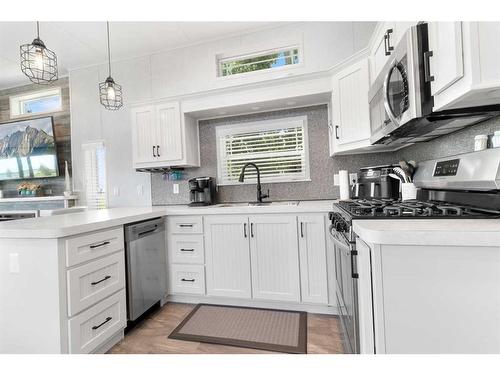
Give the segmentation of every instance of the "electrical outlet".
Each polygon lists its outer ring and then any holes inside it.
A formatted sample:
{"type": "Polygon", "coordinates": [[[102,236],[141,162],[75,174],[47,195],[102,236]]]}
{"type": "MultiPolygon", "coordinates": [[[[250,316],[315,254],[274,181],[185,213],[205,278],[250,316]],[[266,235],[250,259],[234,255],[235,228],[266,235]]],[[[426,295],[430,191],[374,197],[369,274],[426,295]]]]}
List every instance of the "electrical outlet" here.
{"type": "Polygon", "coordinates": [[[349,176],[349,182],[351,185],[355,185],[353,184],[357,183],[358,178],[357,173],[350,173],[349,176]]]}
{"type": "Polygon", "coordinates": [[[9,273],[14,274],[19,274],[20,272],[19,258],[19,254],[17,253],[10,253],[9,256],[9,273]]]}
{"type": "Polygon", "coordinates": [[[138,196],[142,196],[144,193],[143,185],[137,185],[137,194],[138,196]]]}
{"type": "Polygon", "coordinates": [[[174,183],[173,186],[173,194],[179,194],[179,184],[174,183]]]}
{"type": "Polygon", "coordinates": [[[339,174],[334,174],[334,186],[338,186],[340,185],[339,178],[339,174]]]}

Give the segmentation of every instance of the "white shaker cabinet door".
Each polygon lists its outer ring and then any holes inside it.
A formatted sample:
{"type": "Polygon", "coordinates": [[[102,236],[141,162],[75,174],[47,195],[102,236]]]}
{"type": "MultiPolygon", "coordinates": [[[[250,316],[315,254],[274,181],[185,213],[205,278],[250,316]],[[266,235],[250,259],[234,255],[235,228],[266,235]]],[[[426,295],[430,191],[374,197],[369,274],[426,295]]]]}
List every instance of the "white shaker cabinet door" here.
{"type": "Polygon", "coordinates": [[[431,83],[431,91],[433,96],[438,96],[457,81],[464,76],[463,43],[462,26],[462,22],[431,22],[428,24],[429,44],[429,50],[433,52],[429,59],[430,74],[434,77],[431,83]]]}
{"type": "Polygon", "coordinates": [[[250,239],[253,298],[280,301],[289,301],[300,302],[299,260],[297,234],[297,216],[286,215],[250,216],[250,239]]]}
{"type": "Polygon", "coordinates": [[[366,58],[351,65],[339,72],[333,77],[332,108],[332,117],[333,147],[334,151],[342,151],[351,148],[356,148],[356,143],[365,140],[369,140],[371,133],[368,95],[369,87],[369,70],[368,59],[366,58]]]}
{"type": "Polygon", "coordinates": [[[242,216],[222,215],[224,216],[214,215],[205,217],[205,244],[207,279],[207,294],[211,296],[233,297],[244,298],[251,298],[250,254],[249,245],[249,230],[248,217],[242,216]]]}
{"type": "Polygon", "coordinates": [[[326,255],[326,241],[324,215],[302,215],[298,217],[299,243],[300,271],[302,298],[302,302],[328,304],[328,299],[326,255]]]}
{"type": "Polygon", "coordinates": [[[156,151],[152,148],[156,145],[155,138],[156,140],[155,123],[155,107],[150,105],[151,106],[146,106],[136,107],[131,109],[132,121],[132,132],[133,158],[134,164],[146,163],[156,161],[156,151]]]}
{"type": "Polygon", "coordinates": [[[168,103],[164,103],[156,106],[156,114],[157,118],[156,129],[156,137],[155,141],[157,157],[157,161],[172,161],[181,160],[183,157],[183,138],[182,125],[180,115],[180,108],[178,102],[172,102],[168,103]]]}

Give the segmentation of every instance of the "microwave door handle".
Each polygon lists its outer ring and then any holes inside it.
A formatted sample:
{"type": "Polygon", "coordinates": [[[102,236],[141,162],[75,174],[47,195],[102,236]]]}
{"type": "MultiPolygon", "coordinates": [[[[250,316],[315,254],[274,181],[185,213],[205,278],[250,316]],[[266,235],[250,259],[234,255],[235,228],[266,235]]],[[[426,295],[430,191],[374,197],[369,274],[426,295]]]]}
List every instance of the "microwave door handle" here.
{"type": "Polygon", "coordinates": [[[434,75],[433,77],[430,73],[430,57],[434,56],[433,55],[433,51],[427,51],[426,53],[425,51],[423,55],[424,59],[424,72],[425,82],[428,83],[434,81],[434,75]]]}
{"type": "Polygon", "coordinates": [[[383,90],[384,106],[386,113],[388,116],[391,122],[397,127],[399,126],[399,122],[393,112],[390,106],[389,101],[389,90],[390,78],[392,70],[396,67],[396,62],[394,59],[394,62],[390,64],[390,67],[386,74],[386,77],[385,77],[383,90]]]}

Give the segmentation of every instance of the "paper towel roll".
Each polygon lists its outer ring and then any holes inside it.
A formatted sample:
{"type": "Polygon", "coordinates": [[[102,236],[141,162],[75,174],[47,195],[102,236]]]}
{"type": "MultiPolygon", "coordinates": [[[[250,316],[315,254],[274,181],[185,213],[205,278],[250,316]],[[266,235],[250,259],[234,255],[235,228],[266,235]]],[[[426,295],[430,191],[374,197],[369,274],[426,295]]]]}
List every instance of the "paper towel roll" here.
{"type": "Polygon", "coordinates": [[[350,197],[349,175],[347,170],[340,170],[339,173],[340,199],[343,200],[348,200],[350,197]]]}

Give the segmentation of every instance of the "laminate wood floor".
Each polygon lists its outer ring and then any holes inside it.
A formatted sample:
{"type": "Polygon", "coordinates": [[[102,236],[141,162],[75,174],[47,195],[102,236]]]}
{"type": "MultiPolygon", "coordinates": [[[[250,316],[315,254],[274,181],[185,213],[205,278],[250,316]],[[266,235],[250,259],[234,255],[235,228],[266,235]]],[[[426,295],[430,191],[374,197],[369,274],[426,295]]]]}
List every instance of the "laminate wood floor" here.
{"type": "MultiPolygon", "coordinates": [[[[274,352],[220,345],[169,339],[168,336],[173,330],[187,315],[196,306],[191,304],[168,303],[152,314],[128,333],[125,338],[107,352],[113,354],[267,354],[279,354],[274,352]]],[[[335,316],[318,314],[308,314],[307,350],[309,354],[339,354],[343,353],[341,328],[339,319],[335,316]]]]}

